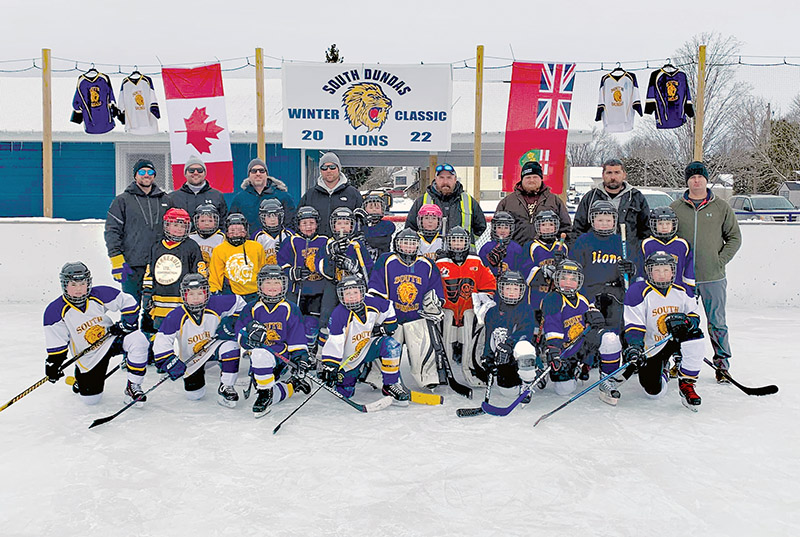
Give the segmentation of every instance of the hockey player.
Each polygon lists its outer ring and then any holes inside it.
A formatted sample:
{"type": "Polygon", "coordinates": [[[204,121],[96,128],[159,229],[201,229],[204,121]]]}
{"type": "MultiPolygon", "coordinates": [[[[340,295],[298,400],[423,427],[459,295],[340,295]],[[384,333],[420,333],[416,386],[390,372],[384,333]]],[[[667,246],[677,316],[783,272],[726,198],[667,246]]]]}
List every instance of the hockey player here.
{"type": "Polygon", "coordinates": [[[211,257],[214,248],[225,241],[225,235],[219,230],[219,214],[217,208],[212,204],[201,204],[196,209],[192,220],[195,231],[188,236],[199,245],[206,267],[210,267],[211,257]]]}
{"type": "Polygon", "coordinates": [[[387,211],[391,205],[391,196],[387,193],[379,191],[371,191],[363,196],[362,208],[366,213],[366,225],[361,228],[373,262],[377,260],[379,256],[389,252],[392,241],[392,237],[395,232],[395,226],[393,222],[385,219],[387,211]]]}
{"type": "Polygon", "coordinates": [[[266,264],[272,265],[277,264],[277,254],[283,242],[292,236],[291,232],[284,228],[284,208],[280,201],[274,198],[261,200],[259,211],[259,219],[263,228],[256,232],[252,238],[263,246],[266,256],[266,264]]]}
{"type": "Polygon", "coordinates": [[[226,219],[226,240],[213,250],[209,275],[210,289],[212,293],[231,293],[241,296],[247,301],[254,301],[257,297],[257,275],[260,268],[266,264],[266,254],[264,249],[258,242],[247,239],[249,227],[247,220],[241,213],[230,213],[226,219]]]}
{"type": "Polygon", "coordinates": [[[311,356],[316,356],[316,342],[319,329],[322,298],[326,282],[318,270],[318,261],[325,249],[329,238],[317,234],[319,219],[319,213],[314,207],[304,206],[299,208],[296,214],[296,224],[297,234],[285,242],[278,251],[277,259],[279,264],[288,277],[291,287],[287,294],[289,301],[298,305],[303,316],[308,348],[311,356]]]}
{"type": "Polygon", "coordinates": [[[48,355],[45,364],[45,373],[49,381],[54,383],[63,376],[62,366],[71,347],[73,355],[80,353],[109,333],[113,335],[95,350],[83,356],[76,364],[76,383],[83,402],[89,406],[100,402],[104,388],[105,377],[111,357],[122,354],[128,371],[128,380],[124,394],[127,402],[137,401],[137,407],[147,399],[140,387],[145,373],[149,343],[146,336],[137,329],[139,309],[136,299],[130,295],[108,286],[92,286],[92,276],[87,266],[81,262],[71,262],[64,265],[59,273],[62,295],[48,305],[44,313],[43,321],[48,355]],[[105,314],[109,311],[120,311],[122,320],[115,323],[105,314]]]}
{"type": "Polygon", "coordinates": [[[677,237],[678,225],[678,219],[673,209],[667,206],[652,209],[650,213],[650,224],[651,236],[642,241],[642,260],[646,259],[649,255],[657,251],[664,251],[671,254],[676,258],[677,270],[674,283],[684,288],[689,296],[693,298],[695,285],[693,254],[687,240],[677,237]]]}
{"type": "MultiPolygon", "coordinates": [[[[526,390],[537,375],[536,368],[536,352],[532,343],[534,336],[534,319],[525,301],[527,286],[523,276],[518,271],[504,271],[497,279],[497,289],[498,303],[487,311],[485,322],[487,334],[483,351],[482,369],[475,372],[486,383],[490,372],[495,374],[498,386],[506,388],[520,385],[520,393],[526,390]]],[[[529,396],[522,402],[526,403],[530,401],[529,396]]]]}
{"type": "Polygon", "coordinates": [[[649,254],[644,264],[646,280],[635,282],[626,293],[624,313],[626,339],[628,343],[624,356],[625,362],[631,362],[638,371],[639,381],[649,397],[658,398],[666,393],[669,377],[665,370],[671,355],[679,350],[683,358],[680,364],[678,385],[683,405],[695,412],[701,403],[694,386],[703,361],[705,343],[700,329],[699,307],[696,301],[686,293],[685,288],[673,282],[676,275],[677,264],[673,255],[663,250],[649,254]],[[643,347],[653,345],[671,335],[671,340],[664,344],[655,356],[648,358],[644,356],[643,347]]]}
{"type": "Polygon", "coordinates": [[[153,352],[156,366],[161,373],[166,372],[173,381],[183,377],[186,399],[199,401],[205,394],[205,363],[209,360],[219,361],[221,371],[221,380],[218,390],[218,404],[233,409],[239,397],[234,388],[238,374],[240,353],[238,344],[231,340],[234,336],[233,325],[240,312],[245,306],[244,299],[235,295],[224,295],[210,296],[207,278],[200,274],[188,274],[181,280],[180,289],[182,305],[169,313],[162,323],[153,341],[153,352]],[[200,360],[187,366],[186,362],[201,349],[206,345],[200,360]],[[178,350],[177,357],[174,351],[176,341],[178,350]]]}
{"type": "Polygon", "coordinates": [[[470,234],[459,226],[454,226],[445,238],[445,256],[436,260],[442,278],[445,295],[445,315],[442,328],[445,351],[451,364],[457,363],[455,347],[460,343],[461,351],[461,369],[466,381],[474,386],[479,386],[483,384],[475,372],[479,366],[477,354],[482,350],[479,340],[482,331],[483,319],[486,312],[494,303],[491,298],[495,290],[496,282],[494,275],[481,261],[479,257],[470,253],[470,234]]]}
{"type": "Polygon", "coordinates": [[[513,217],[510,213],[503,211],[498,211],[492,219],[490,229],[491,239],[482,246],[479,252],[479,256],[483,262],[492,272],[495,277],[507,270],[521,271],[522,248],[517,242],[511,239],[514,231],[515,222],[513,217]]]}
{"type": "Polygon", "coordinates": [[[397,327],[397,321],[392,303],[379,296],[367,295],[363,279],[358,276],[347,275],[337,285],[337,294],[341,303],[334,309],[329,322],[329,335],[323,346],[319,374],[323,381],[349,399],[354,394],[356,382],[363,364],[378,360],[383,379],[382,393],[393,398],[393,404],[407,406],[410,400],[410,392],[402,383],[399,370],[402,346],[390,337],[397,327]]]}
{"type": "Polygon", "coordinates": [[[257,396],[253,406],[253,411],[256,418],[266,415],[271,409],[271,405],[289,398],[298,390],[307,394],[311,391],[308,381],[303,378],[313,364],[308,355],[302,318],[296,305],[290,303],[285,300],[288,282],[283,270],[278,265],[265,265],[258,273],[258,301],[248,305],[237,324],[237,330],[242,348],[249,350],[252,376],[257,390],[257,396]],[[278,355],[285,357],[293,362],[300,374],[291,376],[285,383],[278,381],[279,372],[284,366],[278,355]]]}
{"type": "Polygon", "coordinates": [[[443,215],[441,208],[437,205],[433,204],[426,204],[420,207],[417,216],[417,224],[421,240],[419,254],[435,262],[438,252],[442,250],[444,246],[443,239],[441,235],[443,215]]]}
{"type": "Polygon", "coordinates": [[[165,213],[163,221],[164,238],[152,246],[149,260],[143,282],[143,299],[144,309],[151,319],[152,324],[143,326],[144,332],[155,333],[166,316],[175,308],[181,304],[180,283],[185,275],[191,273],[209,274],[199,246],[195,241],[187,240],[190,228],[190,216],[184,209],[172,208],[165,213]]]}
{"type": "Polygon", "coordinates": [[[541,310],[541,303],[545,295],[553,289],[553,277],[556,265],[568,255],[568,247],[560,241],[556,240],[560,222],[558,216],[552,211],[547,210],[536,214],[534,221],[534,228],[537,238],[528,246],[523,254],[522,273],[526,278],[526,282],[529,286],[528,290],[527,303],[537,311],[541,310]]]}
{"type": "Polygon", "coordinates": [[[405,342],[412,377],[421,386],[436,387],[439,383],[436,361],[433,354],[429,323],[429,319],[439,323],[444,315],[441,306],[444,297],[441,277],[438,269],[432,261],[418,255],[420,238],[418,234],[409,228],[405,228],[397,233],[393,240],[393,253],[384,254],[378,260],[372,273],[369,285],[369,292],[392,302],[399,326],[392,336],[401,345],[405,342]]]}

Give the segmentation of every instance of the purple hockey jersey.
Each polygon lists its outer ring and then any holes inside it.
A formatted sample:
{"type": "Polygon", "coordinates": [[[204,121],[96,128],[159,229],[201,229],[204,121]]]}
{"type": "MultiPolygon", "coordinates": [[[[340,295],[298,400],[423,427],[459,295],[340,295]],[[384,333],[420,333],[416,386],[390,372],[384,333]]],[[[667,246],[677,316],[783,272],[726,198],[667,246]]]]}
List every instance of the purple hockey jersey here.
{"type": "Polygon", "coordinates": [[[88,134],[102,134],[110,131],[115,127],[113,111],[116,107],[115,99],[109,76],[98,72],[93,76],[81,75],[78,79],[77,87],[73,100],[73,121],[77,123],[83,122],[85,130],[88,134]]]}
{"type": "Polygon", "coordinates": [[[685,116],[694,117],[694,110],[688,80],[685,74],[681,70],[670,74],[661,68],[651,74],[648,86],[645,108],[645,113],[655,115],[657,129],[673,129],[684,125],[687,120],[685,116]]]}
{"type": "Polygon", "coordinates": [[[394,252],[381,255],[372,273],[369,284],[369,292],[388,300],[392,301],[398,322],[403,323],[419,319],[424,297],[430,291],[434,291],[441,301],[445,301],[442,280],[438,269],[433,262],[423,257],[419,257],[410,265],[406,265],[394,252]]]}
{"type": "Polygon", "coordinates": [[[654,237],[648,237],[642,243],[642,264],[639,268],[641,277],[646,278],[643,263],[646,258],[651,254],[658,251],[663,251],[672,255],[676,260],[677,265],[674,283],[679,286],[685,289],[686,293],[689,297],[694,297],[695,293],[695,282],[693,254],[687,241],[679,237],[674,237],[665,243],[654,237]]]}

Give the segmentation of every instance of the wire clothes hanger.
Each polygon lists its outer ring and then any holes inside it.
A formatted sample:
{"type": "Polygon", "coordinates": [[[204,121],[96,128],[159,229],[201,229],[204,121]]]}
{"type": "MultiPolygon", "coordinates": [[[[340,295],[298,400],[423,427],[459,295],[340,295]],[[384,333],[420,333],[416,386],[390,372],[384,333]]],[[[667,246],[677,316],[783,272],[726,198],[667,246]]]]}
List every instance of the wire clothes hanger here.
{"type": "Polygon", "coordinates": [[[626,71],[621,67],[621,63],[620,62],[616,62],[616,67],[608,74],[613,75],[621,75],[625,73],[626,71]]]}
{"type": "Polygon", "coordinates": [[[671,58],[667,58],[666,63],[660,68],[668,74],[675,74],[678,70],[678,68],[674,66],[671,62],[671,58]]]}

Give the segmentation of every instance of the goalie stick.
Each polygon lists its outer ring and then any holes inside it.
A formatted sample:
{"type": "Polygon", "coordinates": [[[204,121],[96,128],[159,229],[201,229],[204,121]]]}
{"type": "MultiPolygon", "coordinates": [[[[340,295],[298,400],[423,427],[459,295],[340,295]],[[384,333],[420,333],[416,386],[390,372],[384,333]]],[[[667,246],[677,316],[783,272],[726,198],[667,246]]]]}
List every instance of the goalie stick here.
{"type": "Polygon", "coordinates": [[[706,358],[704,358],[704,362],[717,371],[718,371],[735,386],[748,395],[760,396],[771,395],[778,392],[778,387],[775,385],[768,385],[754,388],[745,386],[741,384],[732,378],[727,370],[721,369],[714,365],[713,362],[706,358]]]}
{"type": "Polygon", "coordinates": [[[437,368],[441,363],[441,367],[445,374],[447,379],[447,383],[452,390],[458,394],[468,399],[472,398],[473,393],[472,389],[460,383],[455,379],[445,351],[444,346],[439,328],[431,320],[426,320],[428,327],[432,345],[437,358],[437,368]]]}

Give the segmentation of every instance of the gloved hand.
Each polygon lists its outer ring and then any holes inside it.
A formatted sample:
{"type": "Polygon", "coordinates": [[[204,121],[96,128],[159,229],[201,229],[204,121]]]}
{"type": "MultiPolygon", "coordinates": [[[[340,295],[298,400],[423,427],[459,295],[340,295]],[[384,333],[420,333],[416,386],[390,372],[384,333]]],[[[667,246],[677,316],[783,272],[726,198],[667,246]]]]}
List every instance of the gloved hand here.
{"type": "Polygon", "coordinates": [[[50,383],[55,383],[65,375],[61,369],[64,359],[66,356],[66,351],[61,353],[50,355],[46,358],[45,367],[45,373],[50,383]]]}
{"type": "Polygon", "coordinates": [[[497,369],[497,364],[495,360],[495,356],[492,352],[482,357],[482,367],[487,373],[492,372],[496,373],[497,369]]]}
{"type": "Polygon", "coordinates": [[[174,381],[183,376],[186,370],[186,365],[178,356],[173,355],[164,359],[159,363],[156,364],[159,373],[166,373],[169,375],[170,379],[174,381]]]}
{"type": "Polygon", "coordinates": [[[545,279],[552,281],[554,278],[556,270],[556,266],[552,264],[547,264],[542,266],[540,270],[541,270],[545,279]]]}
{"type": "Polygon", "coordinates": [[[297,368],[299,376],[305,376],[308,371],[313,367],[313,362],[307,353],[302,353],[290,358],[297,368]]]}
{"type": "Polygon", "coordinates": [[[506,255],[507,251],[506,245],[502,243],[498,243],[493,249],[488,252],[487,258],[490,265],[494,267],[498,267],[502,262],[506,255]]]}
{"type": "Polygon", "coordinates": [[[358,264],[355,260],[348,257],[342,256],[336,256],[335,261],[337,268],[351,274],[358,274],[358,264]]]}
{"type": "Polygon", "coordinates": [[[124,283],[134,272],[126,261],[123,254],[119,254],[110,258],[112,269],[112,276],[117,282],[124,283]]]}
{"type": "Polygon", "coordinates": [[[617,262],[618,269],[620,274],[627,275],[630,279],[635,276],[637,271],[636,266],[632,261],[628,259],[620,258],[617,262]]]}
{"type": "Polygon", "coordinates": [[[237,335],[235,331],[235,326],[237,319],[234,317],[229,316],[222,319],[217,329],[217,337],[227,340],[235,340],[237,335]]]}
{"type": "Polygon", "coordinates": [[[605,327],[605,319],[603,315],[599,310],[594,308],[591,308],[584,313],[584,318],[585,324],[593,328],[597,329],[605,327]]]}
{"type": "Polygon", "coordinates": [[[128,323],[123,319],[109,327],[109,333],[115,337],[124,336],[133,332],[137,330],[138,326],[136,323],[128,323]]]}
{"type": "Polygon", "coordinates": [[[373,326],[372,333],[372,337],[381,337],[388,336],[389,334],[385,327],[381,324],[380,324],[373,326]]]}
{"type": "Polygon", "coordinates": [[[246,327],[246,331],[248,339],[248,344],[253,347],[261,347],[267,342],[267,331],[265,325],[257,321],[253,320],[246,327]]]}
{"type": "Polygon", "coordinates": [[[300,266],[298,267],[292,267],[289,271],[289,278],[293,281],[297,282],[302,281],[306,279],[310,276],[311,272],[306,266],[300,266]]]}
{"type": "Polygon", "coordinates": [[[638,367],[643,366],[647,359],[646,355],[644,353],[642,346],[637,344],[633,344],[624,349],[622,354],[623,362],[628,363],[634,363],[638,367]]]}
{"type": "Polygon", "coordinates": [[[495,354],[495,360],[498,365],[502,365],[510,362],[513,358],[513,345],[507,341],[505,341],[496,345],[495,354]]]}
{"type": "Polygon", "coordinates": [[[566,257],[566,256],[565,252],[561,249],[556,249],[554,252],[554,266],[555,266],[562,262],[566,257]]]}
{"type": "Polygon", "coordinates": [[[331,241],[327,244],[328,254],[332,256],[342,256],[346,253],[347,247],[347,241],[335,240],[331,241]]]}
{"type": "Polygon", "coordinates": [[[546,358],[548,363],[551,367],[553,371],[558,371],[562,365],[562,361],[560,355],[560,350],[556,347],[548,347],[546,351],[546,358]]]}
{"type": "Polygon", "coordinates": [[[152,295],[148,294],[142,294],[142,301],[141,305],[142,309],[145,313],[149,313],[153,308],[153,302],[152,295]]]}
{"type": "Polygon", "coordinates": [[[331,362],[323,362],[320,369],[319,374],[320,378],[324,383],[330,387],[332,387],[338,382],[339,378],[339,369],[338,364],[331,362]]]}
{"type": "Polygon", "coordinates": [[[365,225],[368,221],[369,215],[364,208],[358,207],[353,210],[353,216],[361,225],[365,225]]]}

